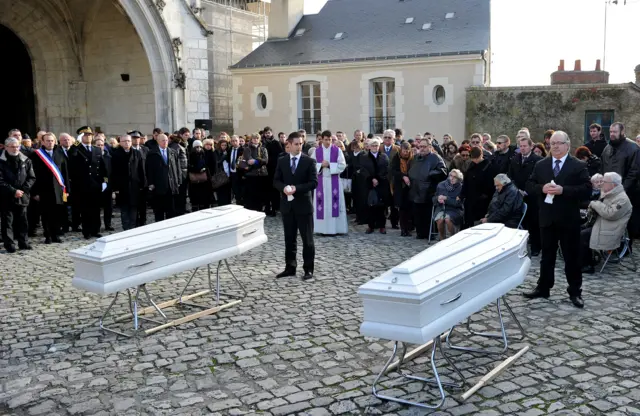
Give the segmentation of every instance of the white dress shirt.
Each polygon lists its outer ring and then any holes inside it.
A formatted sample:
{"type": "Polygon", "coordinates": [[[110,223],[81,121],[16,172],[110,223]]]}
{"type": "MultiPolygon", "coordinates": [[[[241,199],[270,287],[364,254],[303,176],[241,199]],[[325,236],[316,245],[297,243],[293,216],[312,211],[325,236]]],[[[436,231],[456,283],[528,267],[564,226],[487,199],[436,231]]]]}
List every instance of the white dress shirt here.
{"type": "Polygon", "coordinates": [[[556,160],[560,160],[559,169],[561,171],[564,164],[568,156],[568,152],[566,155],[559,159],[552,157],[552,172],[555,168],[556,164],[556,160]]]}

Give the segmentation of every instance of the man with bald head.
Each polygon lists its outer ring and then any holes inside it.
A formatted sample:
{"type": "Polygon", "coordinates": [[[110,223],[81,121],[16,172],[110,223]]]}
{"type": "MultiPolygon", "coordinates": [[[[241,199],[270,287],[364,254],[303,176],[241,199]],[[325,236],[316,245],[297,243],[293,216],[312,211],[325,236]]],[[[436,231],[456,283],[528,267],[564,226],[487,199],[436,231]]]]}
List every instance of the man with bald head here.
{"type": "Polygon", "coordinates": [[[565,263],[565,274],[569,286],[567,290],[572,304],[578,308],[584,308],[584,303],[581,296],[582,276],[580,257],[580,245],[581,219],[580,212],[581,204],[587,202],[591,196],[592,186],[586,164],[570,155],[571,144],[567,132],[555,131],[550,139],[551,155],[536,164],[528,181],[526,192],[537,199],[542,253],[539,278],[536,289],[523,295],[527,298],[548,298],[554,285],[554,272],[558,245],[560,245],[565,263]]]}
{"type": "Polygon", "coordinates": [[[173,217],[177,215],[177,208],[176,204],[182,179],[182,175],[179,164],[178,157],[178,152],[168,147],[169,141],[168,137],[164,134],[159,134],[156,139],[158,147],[150,151],[147,156],[146,163],[146,171],[147,183],[151,198],[156,223],[157,222],[173,217]]]}

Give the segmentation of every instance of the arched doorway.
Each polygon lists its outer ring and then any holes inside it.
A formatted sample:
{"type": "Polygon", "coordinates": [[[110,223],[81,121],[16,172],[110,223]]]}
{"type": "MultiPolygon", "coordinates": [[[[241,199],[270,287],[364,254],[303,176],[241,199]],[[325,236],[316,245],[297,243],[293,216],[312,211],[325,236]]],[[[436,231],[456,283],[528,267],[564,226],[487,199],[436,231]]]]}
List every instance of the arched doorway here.
{"type": "Polygon", "coordinates": [[[29,133],[32,137],[36,134],[35,105],[33,74],[31,58],[21,39],[12,31],[4,26],[0,25],[0,56],[4,57],[3,63],[0,67],[0,94],[5,104],[0,114],[0,140],[4,140],[9,130],[13,128],[18,128],[24,133],[29,133]]]}

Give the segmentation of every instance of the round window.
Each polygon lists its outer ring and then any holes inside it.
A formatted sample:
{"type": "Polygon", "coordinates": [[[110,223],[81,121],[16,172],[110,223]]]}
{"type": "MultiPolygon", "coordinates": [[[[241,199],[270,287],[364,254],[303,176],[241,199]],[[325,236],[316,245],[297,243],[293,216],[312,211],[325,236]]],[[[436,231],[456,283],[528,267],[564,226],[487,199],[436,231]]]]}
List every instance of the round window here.
{"type": "Polygon", "coordinates": [[[265,94],[263,93],[259,93],[257,96],[257,105],[258,109],[263,110],[265,110],[267,106],[267,98],[265,94]]]}
{"type": "Polygon", "coordinates": [[[439,105],[443,104],[445,102],[446,96],[445,90],[443,86],[439,85],[434,88],[433,95],[434,102],[439,105]]]}

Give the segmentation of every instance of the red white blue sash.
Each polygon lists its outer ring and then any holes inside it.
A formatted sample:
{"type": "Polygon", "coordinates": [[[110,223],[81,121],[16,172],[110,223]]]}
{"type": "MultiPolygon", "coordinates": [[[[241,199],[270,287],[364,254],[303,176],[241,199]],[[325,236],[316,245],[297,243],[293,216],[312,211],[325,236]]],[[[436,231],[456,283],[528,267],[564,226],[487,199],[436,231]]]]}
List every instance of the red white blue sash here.
{"type": "Polygon", "coordinates": [[[63,189],[63,196],[66,197],[66,189],[63,177],[58,167],[50,157],[46,151],[42,149],[37,149],[36,153],[51,172],[59,184],[63,189]]]}

